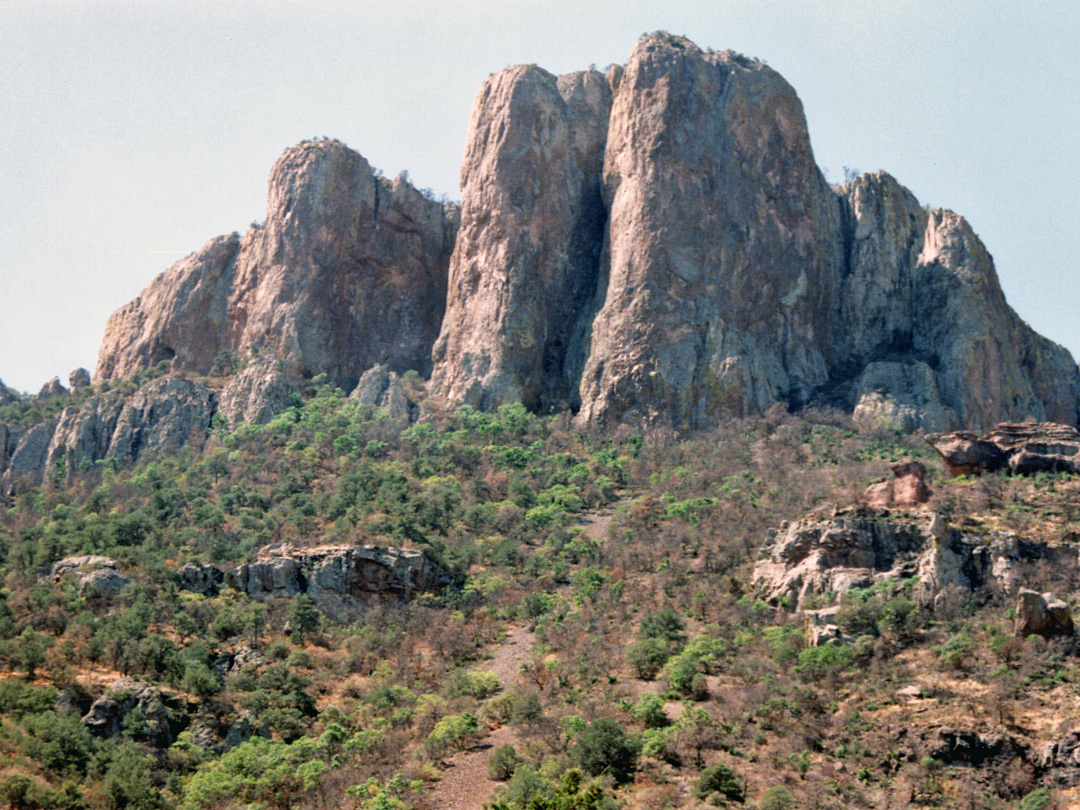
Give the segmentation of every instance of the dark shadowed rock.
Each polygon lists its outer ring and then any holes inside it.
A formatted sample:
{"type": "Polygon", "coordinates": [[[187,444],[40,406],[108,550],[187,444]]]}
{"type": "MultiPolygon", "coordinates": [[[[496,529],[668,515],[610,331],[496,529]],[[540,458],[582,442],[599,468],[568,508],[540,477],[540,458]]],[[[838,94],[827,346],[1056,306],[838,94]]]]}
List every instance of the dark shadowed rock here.
{"type": "Polygon", "coordinates": [[[19,401],[21,397],[18,392],[5,385],[1,379],[0,381],[0,406],[11,404],[19,401]]]}
{"type": "Polygon", "coordinates": [[[412,368],[427,373],[445,302],[447,268],[457,226],[457,208],[430,199],[401,178],[391,181],[376,175],[363,157],[336,141],[305,142],[285,152],[271,171],[266,224],[243,235],[220,236],[161,275],[136,299],[111,317],[100,352],[96,377],[101,380],[121,378],[166,359],[176,369],[208,374],[222,349],[245,355],[255,350],[284,360],[288,371],[308,378],[324,372],[329,383],[350,389],[364,370],[381,361],[400,372],[412,368]]]}
{"type": "Polygon", "coordinates": [[[95,735],[108,738],[120,736],[127,728],[126,720],[136,708],[140,713],[141,728],[137,731],[156,747],[166,747],[172,740],[169,724],[169,712],[160,690],[146,683],[125,676],[113,682],[105,693],[93,703],[89,711],[82,719],[83,724],[95,735]]]}
{"type": "Polygon", "coordinates": [[[1070,608],[1067,603],[1050,593],[1040,593],[1022,587],[1017,596],[1014,625],[1014,634],[1018,637],[1024,638],[1030,635],[1037,635],[1047,638],[1058,636],[1073,636],[1074,624],[1070,608]]]}
{"type": "Polygon", "coordinates": [[[1042,472],[1063,472],[1075,474],[1080,471],[1080,433],[1068,424],[1028,423],[999,423],[990,433],[983,435],[964,431],[945,434],[930,434],[925,438],[942,459],[947,472],[954,476],[1008,471],[1016,474],[1030,475],[1042,472]]]}
{"type": "Polygon", "coordinates": [[[178,570],[178,575],[180,579],[180,584],[183,589],[209,597],[217,596],[221,585],[225,579],[224,572],[216,566],[208,564],[196,563],[187,563],[178,570]]]}

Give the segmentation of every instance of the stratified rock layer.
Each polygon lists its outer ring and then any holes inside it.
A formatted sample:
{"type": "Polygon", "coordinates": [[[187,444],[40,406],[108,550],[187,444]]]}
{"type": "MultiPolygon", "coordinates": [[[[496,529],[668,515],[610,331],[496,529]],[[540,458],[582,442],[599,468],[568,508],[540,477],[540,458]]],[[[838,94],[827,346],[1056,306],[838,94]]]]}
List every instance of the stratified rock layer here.
{"type": "Polygon", "coordinates": [[[271,171],[266,226],[252,228],[242,238],[236,234],[215,238],[161,275],[135,300],[110,317],[94,377],[100,380],[121,378],[166,360],[174,370],[208,373],[222,350],[246,354],[258,349],[285,361],[289,370],[308,377],[326,373],[328,382],[349,389],[367,368],[382,361],[397,370],[429,371],[431,347],[439,330],[445,299],[447,266],[456,231],[457,209],[430,199],[400,177],[392,181],[376,175],[363,157],[336,141],[305,142],[285,152],[271,171]]]}
{"type": "Polygon", "coordinates": [[[1049,423],[1001,423],[983,437],[971,431],[927,435],[926,440],[940,456],[947,472],[953,476],[1001,472],[1028,475],[1044,472],[1080,473],[1080,432],[1068,425],[1049,423]]]}

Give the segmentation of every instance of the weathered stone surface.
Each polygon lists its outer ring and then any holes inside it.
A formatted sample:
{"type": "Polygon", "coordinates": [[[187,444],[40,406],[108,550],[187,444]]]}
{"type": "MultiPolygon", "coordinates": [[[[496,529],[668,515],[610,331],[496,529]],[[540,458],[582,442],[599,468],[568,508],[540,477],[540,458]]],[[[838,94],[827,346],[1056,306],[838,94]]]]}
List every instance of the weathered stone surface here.
{"type": "Polygon", "coordinates": [[[274,597],[289,597],[306,592],[323,611],[348,610],[366,603],[373,596],[409,597],[450,584],[450,578],[420,551],[376,546],[330,546],[307,548],[278,544],[261,549],[255,561],[243,564],[226,574],[226,584],[259,600],[274,597]]]}
{"type": "Polygon", "coordinates": [[[121,573],[114,559],[99,555],[86,555],[65,558],[52,564],[44,577],[56,584],[70,575],[78,579],[78,594],[92,602],[102,603],[115,600],[132,580],[121,573]]]}
{"type": "Polygon", "coordinates": [[[107,453],[108,458],[136,460],[146,453],[158,454],[176,451],[193,439],[200,440],[206,436],[214,409],[214,397],[211,391],[199,383],[177,378],[159,378],[142,387],[126,401],[120,414],[107,453]]]}
{"type": "Polygon", "coordinates": [[[366,371],[361,377],[356,387],[350,395],[361,403],[385,409],[392,419],[404,419],[414,417],[418,405],[410,400],[399,376],[386,365],[380,364],[366,371]]]}
{"type": "Polygon", "coordinates": [[[112,443],[119,417],[124,407],[123,397],[115,391],[86,400],[81,406],[70,406],[63,411],[51,438],[45,463],[45,470],[64,475],[65,480],[70,481],[79,470],[105,458],[112,443]]]}
{"type": "MultiPolygon", "coordinates": [[[[18,438],[7,459],[6,468],[0,480],[0,490],[7,492],[13,491],[17,484],[26,487],[31,487],[40,484],[45,472],[45,466],[53,434],[57,425],[57,419],[49,419],[23,431],[18,432],[18,438]]],[[[8,429],[8,442],[15,432],[8,429]]]]}
{"type": "Polygon", "coordinates": [[[1,379],[0,381],[0,406],[11,404],[17,402],[21,398],[18,392],[5,385],[1,379]]]}
{"type": "Polygon", "coordinates": [[[855,383],[853,419],[862,430],[882,427],[898,429],[906,433],[921,429],[928,431],[942,431],[959,426],[959,417],[953,410],[942,404],[935,376],[931,368],[924,362],[869,362],[855,383]]]}
{"type": "Polygon", "coordinates": [[[169,712],[160,690],[146,683],[125,676],[113,682],[105,693],[93,703],[89,711],[82,719],[83,724],[94,734],[101,737],[116,737],[125,731],[125,720],[132,711],[138,709],[142,719],[143,731],[148,741],[159,747],[164,747],[173,742],[169,724],[169,712]]]}
{"type": "Polygon", "coordinates": [[[271,732],[255,713],[248,710],[242,710],[235,721],[231,724],[224,738],[223,750],[228,751],[255,736],[259,736],[269,739],[271,736],[271,732]]]}
{"type": "Polygon", "coordinates": [[[918,520],[893,520],[871,510],[854,510],[829,517],[810,517],[788,525],[772,539],[765,549],[765,557],[755,565],[753,579],[769,601],[801,605],[806,596],[831,592],[839,596],[854,587],[866,587],[882,579],[900,581],[917,575],[916,597],[928,607],[951,587],[966,593],[979,589],[988,597],[1013,595],[1029,573],[1042,565],[1074,572],[1080,565],[1080,547],[1069,543],[1054,544],[1027,540],[1009,532],[967,533],[951,527],[937,514],[918,520]]]}
{"type": "Polygon", "coordinates": [[[718,413],[763,411],[778,400],[799,405],[828,380],[829,359],[836,343],[838,284],[842,259],[839,205],[814,163],[802,107],[792,88],[769,67],[729,52],[705,53],[684,38],[648,35],[636,45],[614,95],[604,166],[605,201],[609,204],[608,247],[602,272],[602,306],[593,322],[590,354],[581,383],[581,420],[589,423],[660,422],[678,427],[714,425],[718,413]]]}
{"type": "Polygon", "coordinates": [[[180,579],[180,584],[183,589],[209,597],[217,596],[221,585],[225,579],[225,574],[221,569],[213,565],[192,562],[186,564],[177,571],[180,579]]]}
{"type": "Polygon", "coordinates": [[[299,388],[275,357],[260,357],[249,362],[244,369],[233,376],[219,394],[217,409],[232,427],[242,422],[248,424],[263,424],[298,399],[299,388]]]}
{"type": "Polygon", "coordinates": [[[929,756],[942,763],[953,765],[983,766],[994,760],[1001,759],[1015,760],[1026,757],[1027,751],[1024,745],[1012,737],[995,730],[981,733],[971,729],[944,726],[925,733],[922,737],[924,755],[929,756]]]}
{"type": "Polygon", "coordinates": [[[324,372],[329,383],[350,389],[364,370],[381,361],[399,371],[414,368],[426,374],[445,303],[447,268],[457,226],[457,208],[431,200],[400,177],[393,181],[377,176],[360,155],[336,141],[304,142],[286,151],[271,171],[266,224],[244,234],[219,237],[160,275],[137,299],[112,315],[100,350],[96,378],[114,380],[167,359],[174,369],[208,374],[218,353],[226,349],[245,355],[255,350],[284,360],[288,370],[308,378],[324,372]]]}
{"type": "Polygon", "coordinates": [[[1056,636],[1073,636],[1074,624],[1070,608],[1067,603],[1050,593],[1041,593],[1022,587],[1017,596],[1014,625],[1014,635],[1023,638],[1033,634],[1048,638],[1056,636]]]}
{"type": "Polygon", "coordinates": [[[72,391],[76,391],[90,386],[91,382],[90,372],[86,369],[81,367],[70,372],[69,377],[69,386],[72,391]]]}
{"type": "Polygon", "coordinates": [[[1017,474],[1029,475],[1041,472],[1080,473],[1080,434],[1072,426],[1052,423],[1003,423],[995,426],[991,432],[982,436],[968,431],[927,435],[926,440],[941,457],[947,472],[954,476],[1007,471],[1017,474]]]}
{"type": "Polygon", "coordinates": [[[535,66],[518,66],[501,71],[486,81],[474,104],[462,174],[462,224],[451,264],[446,316],[434,354],[433,390],[443,397],[486,409],[508,402],[522,402],[531,408],[565,407],[575,397],[584,352],[579,321],[593,303],[606,212],[601,198],[600,179],[611,98],[608,80],[595,70],[557,77],[535,66]]]}
{"type": "Polygon", "coordinates": [[[37,395],[37,399],[42,400],[46,400],[69,393],[67,389],[62,386],[58,377],[54,377],[42,387],[37,395]]]}
{"type": "Polygon", "coordinates": [[[926,468],[920,461],[895,462],[890,465],[894,478],[871,485],[867,490],[867,504],[871,507],[879,508],[920,506],[927,503],[933,492],[925,482],[926,468]]]}

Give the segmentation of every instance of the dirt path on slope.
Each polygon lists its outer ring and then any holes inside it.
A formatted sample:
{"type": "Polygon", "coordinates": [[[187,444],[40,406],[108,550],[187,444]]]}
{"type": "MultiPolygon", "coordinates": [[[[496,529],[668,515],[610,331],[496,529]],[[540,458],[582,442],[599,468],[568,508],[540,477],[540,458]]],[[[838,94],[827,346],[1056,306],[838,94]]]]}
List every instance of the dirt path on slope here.
{"type": "MultiPolygon", "coordinates": [[[[456,754],[448,762],[441,779],[436,783],[428,797],[430,806],[439,810],[482,810],[484,802],[491,802],[495,789],[504,784],[487,778],[488,760],[495,750],[508,743],[516,745],[520,742],[515,727],[501,726],[492,731],[476,748],[456,754]]],[[[534,635],[526,624],[515,624],[510,627],[491,658],[478,664],[474,670],[494,672],[504,693],[523,684],[522,667],[530,662],[534,635]]],[[[606,542],[615,511],[613,506],[585,514],[580,523],[589,539],[598,544],[606,542]]]]}
{"type": "MultiPolygon", "coordinates": [[[[496,788],[503,783],[487,779],[488,761],[492,753],[504,744],[518,744],[517,730],[510,726],[501,726],[491,732],[477,748],[457,754],[450,759],[441,779],[434,786],[428,798],[431,806],[440,810],[481,810],[484,803],[490,801],[496,788]]],[[[511,625],[492,658],[477,665],[474,670],[493,672],[497,677],[504,693],[522,684],[521,667],[529,661],[533,642],[533,634],[527,625],[511,625]]]]}

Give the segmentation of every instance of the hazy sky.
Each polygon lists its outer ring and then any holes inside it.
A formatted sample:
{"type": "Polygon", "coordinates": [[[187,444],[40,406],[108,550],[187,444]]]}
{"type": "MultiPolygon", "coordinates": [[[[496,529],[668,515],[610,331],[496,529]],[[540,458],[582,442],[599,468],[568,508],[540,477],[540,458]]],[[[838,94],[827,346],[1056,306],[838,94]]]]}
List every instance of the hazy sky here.
{"type": "Polygon", "coordinates": [[[966,216],[991,250],[1010,304],[1039,331],[1080,355],[1076,256],[1080,250],[1080,2],[1004,2],[832,0],[658,2],[572,0],[281,2],[124,2],[0,0],[0,378],[17,389],[34,392],[49,378],[82,366],[93,369],[107,317],[171,264],[217,234],[240,230],[265,217],[266,178],[277,155],[304,137],[340,138],[390,176],[407,169],[414,183],[459,200],[457,180],[472,99],[487,75],[514,63],[535,63],[556,73],[625,61],[640,34],[662,29],[688,36],[704,48],[731,49],[765,60],[792,83],[804,103],[817,162],[835,182],[845,167],[889,171],[924,203],[951,208],[966,216]]]}

